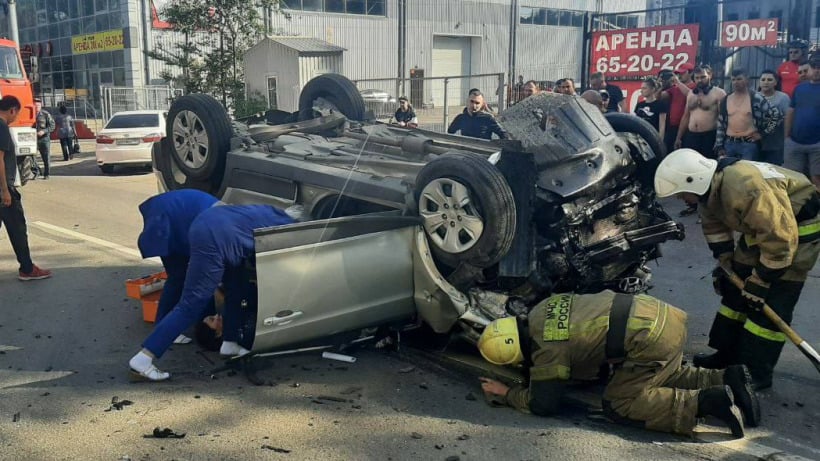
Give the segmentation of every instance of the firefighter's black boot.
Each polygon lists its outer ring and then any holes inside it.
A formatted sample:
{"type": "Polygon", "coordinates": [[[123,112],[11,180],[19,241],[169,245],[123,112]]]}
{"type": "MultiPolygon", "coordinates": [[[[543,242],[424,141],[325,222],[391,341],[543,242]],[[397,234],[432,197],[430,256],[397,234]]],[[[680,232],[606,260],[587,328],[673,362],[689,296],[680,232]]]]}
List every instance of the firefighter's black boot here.
{"type": "Polygon", "coordinates": [[[723,369],[735,363],[735,360],[730,355],[718,350],[711,354],[699,353],[694,356],[692,362],[695,367],[698,367],[710,369],[723,369]]]}
{"type": "Polygon", "coordinates": [[[735,403],[740,409],[742,413],[745,425],[749,427],[758,427],[761,418],[759,401],[754,391],[752,377],[748,369],[745,365],[732,365],[725,370],[723,378],[724,384],[729,386],[732,391],[735,403]]]}
{"type": "Polygon", "coordinates": [[[744,430],[743,421],[740,410],[734,405],[732,392],[729,386],[714,386],[700,391],[698,397],[698,408],[697,417],[713,416],[721,420],[727,424],[731,430],[733,436],[740,438],[744,436],[744,430]]]}

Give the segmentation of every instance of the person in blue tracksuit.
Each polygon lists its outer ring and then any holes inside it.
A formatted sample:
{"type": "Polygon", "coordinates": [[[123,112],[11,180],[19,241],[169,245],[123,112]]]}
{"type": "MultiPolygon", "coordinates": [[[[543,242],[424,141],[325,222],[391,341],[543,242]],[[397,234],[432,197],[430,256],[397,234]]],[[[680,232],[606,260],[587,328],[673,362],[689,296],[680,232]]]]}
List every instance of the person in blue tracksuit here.
{"type": "MultiPolygon", "coordinates": [[[[138,246],[143,258],[159,257],[167,274],[167,278],[159,301],[156,322],[160,322],[180,299],[190,256],[188,232],[193,221],[200,213],[218,203],[218,199],[207,193],[193,189],[181,189],[163,193],[152,197],[140,204],[139,210],[143,218],[143,230],[138,239],[138,246]]],[[[192,340],[181,334],[174,343],[185,344],[192,340]]]]}
{"type": "MultiPolygon", "coordinates": [[[[157,369],[153,362],[154,358],[160,358],[179,334],[205,317],[205,310],[220,282],[224,282],[226,293],[235,290],[236,272],[244,270],[243,265],[247,262],[253,262],[255,254],[253,231],[257,229],[293,223],[294,219],[283,211],[267,205],[251,205],[233,206],[227,205],[208,208],[195,218],[188,233],[190,245],[190,259],[180,300],[173,308],[156,326],[154,330],[142,344],[143,348],[129,362],[133,379],[160,381],[170,378],[170,374],[157,369]]],[[[223,343],[219,353],[232,356],[245,354],[249,352],[239,345],[242,318],[231,314],[241,312],[238,306],[226,306],[223,315],[223,343]]]]}

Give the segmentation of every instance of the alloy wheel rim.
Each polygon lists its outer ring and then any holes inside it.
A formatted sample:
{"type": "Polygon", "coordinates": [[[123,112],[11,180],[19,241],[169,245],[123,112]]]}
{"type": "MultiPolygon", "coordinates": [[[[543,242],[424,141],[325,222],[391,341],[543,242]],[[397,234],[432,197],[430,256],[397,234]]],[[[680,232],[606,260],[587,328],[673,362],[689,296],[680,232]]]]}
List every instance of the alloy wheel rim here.
{"type": "Polygon", "coordinates": [[[440,178],[432,181],[423,188],[419,200],[419,213],[423,220],[423,225],[430,240],[440,249],[451,254],[461,253],[475,246],[484,231],[484,223],[470,195],[469,189],[458,181],[448,178],[440,178]]]}
{"type": "Polygon", "coordinates": [[[185,110],[178,113],[175,117],[173,125],[173,136],[174,150],[179,160],[187,167],[196,169],[202,167],[206,162],[209,152],[209,146],[208,137],[203,122],[194,112],[185,110]]]}

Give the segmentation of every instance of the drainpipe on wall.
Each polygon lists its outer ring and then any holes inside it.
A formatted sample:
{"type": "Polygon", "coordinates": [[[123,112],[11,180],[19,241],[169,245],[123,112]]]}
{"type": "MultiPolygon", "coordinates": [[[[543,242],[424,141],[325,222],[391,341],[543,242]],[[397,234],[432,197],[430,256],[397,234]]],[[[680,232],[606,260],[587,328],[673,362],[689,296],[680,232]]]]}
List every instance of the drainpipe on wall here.
{"type": "Polygon", "coordinates": [[[517,35],[519,12],[518,14],[519,5],[518,0],[512,0],[510,12],[510,30],[509,41],[508,64],[508,76],[507,80],[512,89],[512,83],[516,81],[516,53],[517,35]]]}
{"type": "Polygon", "coordinates": [[[398,67],[396,89],[397,97],[401,96],[406,94],[405,81],[406,59],[406,28],[407,6],[406,0],[398,0],[398,67]]]}
{"type": "MultiPolygon", "coordinates": [[[[152,24],[153,23],[152,19],[151,0],[143,0],[141,3],[143,10],[143,50],[152,50],[151,42],[152,24]]],[[[144,75],[144,85],[150,85],[150,58],[142,52],[140,54],[143,61],[144,75]]]]}

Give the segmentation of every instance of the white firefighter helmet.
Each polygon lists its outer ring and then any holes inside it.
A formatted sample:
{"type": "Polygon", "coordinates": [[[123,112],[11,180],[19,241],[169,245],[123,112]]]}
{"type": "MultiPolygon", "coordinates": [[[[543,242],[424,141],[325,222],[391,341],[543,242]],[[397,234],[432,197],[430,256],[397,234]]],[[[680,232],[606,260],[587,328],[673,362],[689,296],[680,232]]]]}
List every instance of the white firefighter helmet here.
{"type": "Polygon", "coordinates": [[[687,192],[702,195],[706,193],[709,188],[712,179],[717,167],[717,161],[705,157],[693,149],[683,148],[672,152],[663,159],[656,170],[654,184],[658,197],[665,197],[683,192],[687,192]]]}

